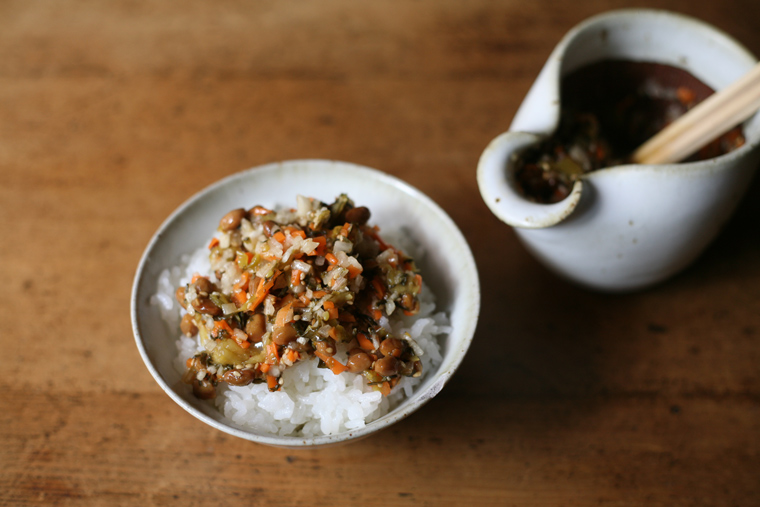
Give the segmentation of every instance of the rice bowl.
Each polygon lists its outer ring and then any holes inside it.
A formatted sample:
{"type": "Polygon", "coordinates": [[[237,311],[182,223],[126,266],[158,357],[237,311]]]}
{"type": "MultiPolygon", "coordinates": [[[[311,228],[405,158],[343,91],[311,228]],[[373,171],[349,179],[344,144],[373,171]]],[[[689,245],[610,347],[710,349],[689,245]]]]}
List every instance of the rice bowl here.
{"type": "MultiPolygon", "coordinates": [[[[216,183],[187,201],[166,220],[148,246],[138,269],[133,288],[132,317],[137,345],[150,372],[170,397],[191,414],[216,428],[242,438],[266,444],[290,447],[331,444],[363,436],[402,419],[437,394],[461,362],[474,333],[480,303],[477,270],[467,243],[450,218],[427,197],[397,179],[375,170],[342,162],[307,160],[271,164],[237,174],[216,183]],[[330,422],[331,416],[312,423],[303,417],[304,402],[293,403],[280,395],[259,397],[253,392],[262,386],[229,387],[220,398],[221,412],[211,403],[196,399],[181,385],[176,332],[172,332],[155,297],[159,277],[175,267],[174,278],[188,275],[177,270],[183,261],[188,262],[188,254],[201,248],[208,239],[201,231],[212,231],[218,218],[231,203],[245,205],[256,202],[279,204],[291,202],[295,193],[329,199],[344,191],[373,210],[373,222],[380,226],[384,234],[392,233],[415,239],[424,255],[417,259],[429,290],[423,291],[435,295],[436,301],[427,300],[423,323],[414,328],[414,322],[398,323],[420,336],[432,333],[442,338],[432,347],[426,346],[427,372],[417,385],[399,386],[398,393],[378,400],[371,391],[362,393],[348,373],[337,375],[341,389],[366,397],[361,402],[369,412],[356,416],[346,413],[341,427],[330,422]],[[253,424],[246,420],[249,410],[265,406],[271,417],[253,424]]],[[[295,386],[300,378],[324,383],[330,372],[312,365],[293,370],[288,380],[295,386]]],[[[310,394],[313,408],[338,406],[339,397],[328,398],[334,387],[330,379],[323,394],[310,394]]],[[[184,345],[186,354],[194,345],[185,341],[184,345]]],[[[356,409],[348,406],[343,412],[356,409]]]]}

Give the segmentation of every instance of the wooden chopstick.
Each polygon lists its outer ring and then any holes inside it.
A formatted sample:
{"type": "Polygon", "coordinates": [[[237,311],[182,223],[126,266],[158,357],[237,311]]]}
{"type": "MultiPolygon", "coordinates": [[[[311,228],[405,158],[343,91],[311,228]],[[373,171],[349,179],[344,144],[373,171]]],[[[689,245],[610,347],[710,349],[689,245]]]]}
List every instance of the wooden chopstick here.
{"type": "Polygon", "coordinates": [[[744,76],[724,89],[713,94],[651,138],[633,153],[632,159],[635,163],[648,164],[656,164],[675,163],[690,155],[708,143],[748,118],[760,108],[760,63],[758,63],[744,76]]]}

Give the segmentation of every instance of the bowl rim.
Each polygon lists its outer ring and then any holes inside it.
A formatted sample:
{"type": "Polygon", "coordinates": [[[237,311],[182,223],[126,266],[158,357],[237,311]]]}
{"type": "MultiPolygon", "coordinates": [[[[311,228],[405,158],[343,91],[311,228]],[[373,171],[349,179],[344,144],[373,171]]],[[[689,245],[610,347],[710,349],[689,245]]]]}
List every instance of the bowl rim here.
{"type": "Polygon", "coordinates": [[[338,444],[362,438],[387,427],[407,417],[425,404],[439,392],[459,367],[473,340],[480,310],[480,286],[477,266],[469,244],[457,225],[441,207],[421,191],[397,177],[369,167],[349,162],[321,159],[294,159],[255,166],[229,175],[210,184],[195,193],[176,208],[161,224],[151,237],[140,258],[132,284],[130,311],[133,334],[140,355],[153,378],[170,398],[188,413],[216,429],[243,439],[271,446],[287,448],[308,448],[338,444]],[[161,374],[151,358],[143,340],[139,312],[139,298],[148,295],[144,286],[149,281],[143,279],[146,270],[151,261],[151,255],[165,234],[185,212],[209,195],[235,182],[249,177],[254,172],[263,173],[298,167],[325,164],[356,172],[364,177],[371,178],[409,195],[435,214],[447,229],[447,233],[455,234],[457,243],[461,244],[467,255],[462,261],[466,264],[465,271],[472,274],[467,284],[472,295],[470,317],[465,321],[466,326],[458,332],[461,337],[460,348],[453,352],[453,360],[448,368],[439,367],[427,388],[402,401],[399,405],[384,415],[360,428],[334,434],[309,437],[299,437],[257,434],[217,420],[197,409],[173,389],[161,374]]]}

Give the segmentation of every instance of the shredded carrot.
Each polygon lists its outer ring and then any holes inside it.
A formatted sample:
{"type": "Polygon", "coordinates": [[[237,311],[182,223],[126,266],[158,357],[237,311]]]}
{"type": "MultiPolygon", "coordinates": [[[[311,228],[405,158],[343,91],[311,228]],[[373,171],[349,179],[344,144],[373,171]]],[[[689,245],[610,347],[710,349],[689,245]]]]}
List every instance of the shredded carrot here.
{"type": "Polygon", "coordinates": [[[337,360],[333,359],[331,369],[332,372],[337,375],[345,371],[347,371],[347,367],[343,364],[337,360]]]}
{"type": "Polygon", "coordinates": [[[338,260],[335,255],[331,253],[327,253],[325,256],[325,259],[332,265],[336,265],[338,262],[338,260]]]}
{"type": "Polygon", "coordinates": [[[265,363],[261,363],[259,366],[260,370],[264,373],[268,372],[271,366],[270,365],[270,364],[265,363]]]}
{"type": "Polygon", "coordinates": [[[350,223],[346,222],[347,223],[344,223],[341,229],[340,234],[344,237],[348,238],[350,231],[352,227],[350,223]]]}
{"type": "Polygon", "coordinates": [[[218,320],[220,321],[215,321],[215,322],[220,324],[220,327],[230,334],[232,334],[233,330],[229,324],[226,320],[218,320]]]}
{"type": "Polygon", "coordinates": [[[268,290],[264,287],[265,285],[262,279],[258,281],[254,296],[253,301],[248,309],[248,311],[252,312],[261,304],[268,294],[268,290]]]}
{"type": "Polygon", "coordinates": [[[267,345],[267,358],[266,362],[270,364],[276,364],[279,360],[279,356],[277,346],[273,341],[267,345]]]}
{"type": "Polygon", "coordinates": [[[328,313],[331,319],[337,319],[339,315],[339,311],[336,307],[334,303],[334,302],[328,300],[328,301],[323,302],[323,307],[328,313]]]}
{"type": "Polygon", "coordinates": [[[288,349],[287,354],[288,360],[292,363],[296,362],[298,360],[299,356],[298,352],[292,349],[288,349]]]}
{"type": "Polygon", "coordinates": [[[233,297],[238,306],[241,306],[245,304],[248,298],[248,296],[246,292],[242,290],[239,289],[235,291],[234,290],[233,297]]]}
{"type": "Polygon", "coordinates": [[[274,233],[273,238],[280,243],[284,243],[286,238],[285,234],[283,232],[279,231],[278,231],[274,233]]]}
{"type": "Polygon", "coordinates": [[[298,269],[293,269],[291,273],[291,285],[295,287],[301,284],[301,277],[302,271],[298,269]]]}
{"type": "Polygon", "coordinates": [[[373,311],[373,316],[374,320],[378,321],[382,318],[382,314],[381,310],[377,309],[376,309],[374,310],[373,311]]]}
{"type": "Polygon", "coordinates": [[[326,355],[318,351],[315,351],[315,355],[324,362],[331,371],[336,375],[337,375],[347,370],[347,367],[334,358],[326,355]]]}
{"type": "Polygon", "coordinates": [[[365,335],[362,333],[357,333],[357,340],[361,348],[367,351],[371,351],[375,349],[373,342],[365,335]]]}
{"type": "Polygon", "coordinates": [[[239,280],[234,286],[235,289],[242,289],[248,286],[249,284],[250,279],[250,275],[248,271],[243,271],[239,280]]]}
{"type": "Polygon", "coordinates": [[[316,298],[321,298],[328,294],[327,293],[326,291],[318,290],[317,291],[313,291],[313,297],[316,298]]]}
{"type": "Polygon", "coordinates": [[[386,290],[385,289],[382,283],[379,278],[380,277],[376,277],[372,279],[372,283],[373,287],[381,299],[385,297],[386,290]]]}
{"type": "Polygon", "coordinates": [[[335,327],[331,327],[328,333],[328,334],[331,338],[336,339],[338,338],[337,332],[337,328],[335,327]]]}
{"type": "Polygon", "coordinates": [[[313,252],[308,255],[315,256],[319,256],[324,254],[326,246],[326,237],[322,236],[312,237],[311,240],[319,244],[318,245],[313,252]]]}
{"type": "Polygon", "coordinates": [[[220,243],[219,239],[214,237],[210,242],[208,246],[208,249],[212,249],[220,244],[220,243]]]}
{"type": "Polygon", "coordinates": [[[186,366],[187,368],[191,368],[193,361],[193,359],[195,358],[191,357],[186,360],[186,366]]]}
{"type": "Polygon", "coordinates": [[[388,381],[384,381],[381,385],[381,386],[380,390],[383,396],[387,396],[390,394],[391,388],[390,384],[388,381]]]}
{"type": "Polygon", "coordinates": [[[278,389],[279,383],[277,377],[276,377],[272,375],[267,375],[267,385],[270,391],[273,391],[278,389]]]}
{"type": "Polygon", "coordinates": [[[290,319],[288,315],[292,310],[292,301],[282,307],[277,313],[275,321],[275,326],[282,327],[289,323],[292,319],[292,314],[290,319]]]}
{"type": "Polygon", "coordinates": [[[250,346],[250,342],[246,340],[240,340],[236,338],[235,339],[236,343],[242,348],[244,349],[248,349],[250,346]]]}
{"type": "Polygon", "coordinates": [[[274,274],[266,283],[261,279],[259,279],[254,295],[254,299],[251,307],[246,310],[253,312],[264,300],[268,294],[270,290],[274,284],[275,280],[281,272],[278,269],[274,274]]]}
{"type": "Polygon", "coordinates": [[[212,335],[217,336],[219,335],[220,331],[226,331],[230,336],[233,334],[233,330],[225,320],[218,320],[214,322],[214,327],[212,335]]]}
{"type": "Polygon", "coordinates": [[[353,265],[349,265],[347,269],[348,269],[349,274],[349,278],[354,278],[360,274],[362,273],[363,269],[362,267],[357,267],[353,265]]]}
{"type": "Polygon", "coordinates": [[[294,237],[297,236],[303,238],[301,239],[306,239],[306,234],[303,230],[297,229],[294,227],[287,227],[286,229],[290,234],[290,235],[294,237]]]}

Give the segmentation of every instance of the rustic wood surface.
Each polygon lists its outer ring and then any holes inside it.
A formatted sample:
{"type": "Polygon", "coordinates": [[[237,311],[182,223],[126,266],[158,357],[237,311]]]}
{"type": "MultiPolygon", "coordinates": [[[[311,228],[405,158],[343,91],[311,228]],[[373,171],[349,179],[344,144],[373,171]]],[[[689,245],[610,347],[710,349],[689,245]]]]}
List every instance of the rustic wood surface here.
{"type": "Polygon", "coordinates": [[[5,353],[0,381],[0,505],[279,505],[760,506],[760,186],[758,180],[716,243],[689,269],[655,289],[615,297],[582,290],[553,276],[528,255],[511,230],[494,218],[479,198],[474,168],[485,145],[505,128],[552,48],[566,31],[586,17],[613,8],[643,6],[667,8],[702,18],[729,32],[760,55],[760,4],[755,0],[412,1],[360,2],[348,0],[286,2],[241,0],[161,2],[146,0],[74,1],[6,0],[0,2],[0,247],[0,342],[5,353]],[[213,430],[178,408],[152,380],[135,347],[129,316],[131,284],[140,255],[159,224],[187,197],[223,176],[263,163],[294,158],[335,158],[372,166],[402,178],[437,201],[464,231],[478,261],[483,291],[482,315],[471,351],[450,384],[430,403],[406,420],[374,436],[345,446],[305,451],[282,450],[250,443],[213,430]]]}

